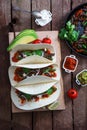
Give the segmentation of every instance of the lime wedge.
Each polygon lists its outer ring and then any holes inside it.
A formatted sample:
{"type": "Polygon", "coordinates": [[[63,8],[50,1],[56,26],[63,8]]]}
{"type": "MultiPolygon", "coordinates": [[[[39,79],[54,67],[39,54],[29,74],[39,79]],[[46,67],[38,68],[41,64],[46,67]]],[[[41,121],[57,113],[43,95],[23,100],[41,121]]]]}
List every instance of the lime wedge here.
{"type": "Polygon", "coordinates": [[[57,100],[56,102],[55,102],[50,105],[48,105],[48,109],[51,110],[56,110],[59,104],[57,100]]]}

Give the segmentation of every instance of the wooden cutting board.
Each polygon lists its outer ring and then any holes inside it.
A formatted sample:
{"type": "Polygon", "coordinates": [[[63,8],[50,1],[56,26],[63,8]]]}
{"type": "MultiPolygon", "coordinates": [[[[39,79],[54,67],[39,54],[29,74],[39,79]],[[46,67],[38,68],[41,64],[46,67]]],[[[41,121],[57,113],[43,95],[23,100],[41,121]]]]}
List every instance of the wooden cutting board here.
{"type": "MultiPolygon", "coordinates": [[[[39,39],[42,39],[47,36],[47,37],[51,38],[53,47],[54,47],[56,55],[56,65],[57,63],[60,68],[61,71],[61,65],[60,67],[61,63],[61,52],[60,41],[58,39],[58,31],[39,31],[37,32],[39,39]]],[[[60,82],[61,88],[61,92],[59,98],[57,99],[58,101],[58,108],[57,106],[56,110],[64,110],[65,109],[64,94],[64,90],[63,85],[62,74],[61,76],[60,82]]],[[[16,107],[15,106],[12,102],[12,111],[13,113],[22,112],[29,112],[27,111],[21,110],[16,107]]],[[[10,32],[9,35],[9,45],[14,38],[14,33],[12,32],[10,32]]],[[[50,111],[48,109],[44,108],[45,109],[39,108],[41,109],[33,110],[34,111],[50,111]]],[[[17,35],[19,32],[16,32],[15,34],[17,35]]]]}

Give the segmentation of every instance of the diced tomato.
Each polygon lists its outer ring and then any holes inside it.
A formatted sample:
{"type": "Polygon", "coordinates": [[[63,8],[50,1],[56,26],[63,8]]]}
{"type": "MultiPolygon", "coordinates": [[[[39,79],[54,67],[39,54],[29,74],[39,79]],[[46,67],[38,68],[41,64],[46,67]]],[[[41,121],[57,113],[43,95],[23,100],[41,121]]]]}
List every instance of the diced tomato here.
{"type": "Polygon", "coordinates": [[[35,103],[37,101],[39,101],[39,97],[36,97],[35,99],[35,103]]]}
{"type": "Polygon", "coordinates": [[[49,50],[46,51],[48,52],[46,53],[51,54],[51,51],[49,50]]]}
{"type": "Polygon", "coordinates": [[[14,62],[18,62],[20,60],[18,59],[19,53],[17,51],[12,58],[13,63],[14,62]]]}
{"type": "Polygon", "coordinates": [[[19,90],[16,89],[15,92],[17,94],[21,93],[19,91],[19,90]]]}
{"type": "Polygon", "coordinates": [[[42,98],[48,98],[50,96],[48,94],[44,94],[43,96],[42,94],[42,98]]]}
{"type": "Polygon", "coordinates": [[[15,74],[14,79],[16,82],[20,82],[23,78],[18,75],[16,75],[15,74]]]}
{"type": "Polygon", "coordinates": [[[51,77],[56,77],[58,75],[54,72],[51,72],[51,77]]]}
{"type": "Polygon", "coordinates": [[[26,102],[25,98],[22,97],[20,101],[22,105],[23,104],[26,102]]]}

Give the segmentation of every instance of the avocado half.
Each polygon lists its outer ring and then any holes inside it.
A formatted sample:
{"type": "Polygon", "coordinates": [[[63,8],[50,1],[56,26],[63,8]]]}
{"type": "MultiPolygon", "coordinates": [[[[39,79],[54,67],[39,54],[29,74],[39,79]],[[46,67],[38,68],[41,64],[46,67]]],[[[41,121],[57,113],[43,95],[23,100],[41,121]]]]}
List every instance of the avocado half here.
{"type": "Polygon", "coordinates": [[[26,30],[21,31],[11,43],[8,47],[7,50],[8,51],[12,50],[16,45],[21,44],[26,44],[33,41],[38,38],[38,37],[35,31],[33,30],[26,29],[26,30]]]}

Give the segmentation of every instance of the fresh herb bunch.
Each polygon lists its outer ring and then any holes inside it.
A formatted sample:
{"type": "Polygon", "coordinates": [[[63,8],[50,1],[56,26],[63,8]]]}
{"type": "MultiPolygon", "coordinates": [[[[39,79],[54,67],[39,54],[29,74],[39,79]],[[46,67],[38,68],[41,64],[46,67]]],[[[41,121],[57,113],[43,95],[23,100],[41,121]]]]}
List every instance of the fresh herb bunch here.
{"type": "Polygon", "coordinates": [[[77,41],[79,36],[79,31],[76,31],[75,29],[75,25],[70,22],[72,21],[68,21],[66,24],[65,28],[62,28],[59,33],[59,38],[63,40],[67,40],[71,43],[77,41]]]}

